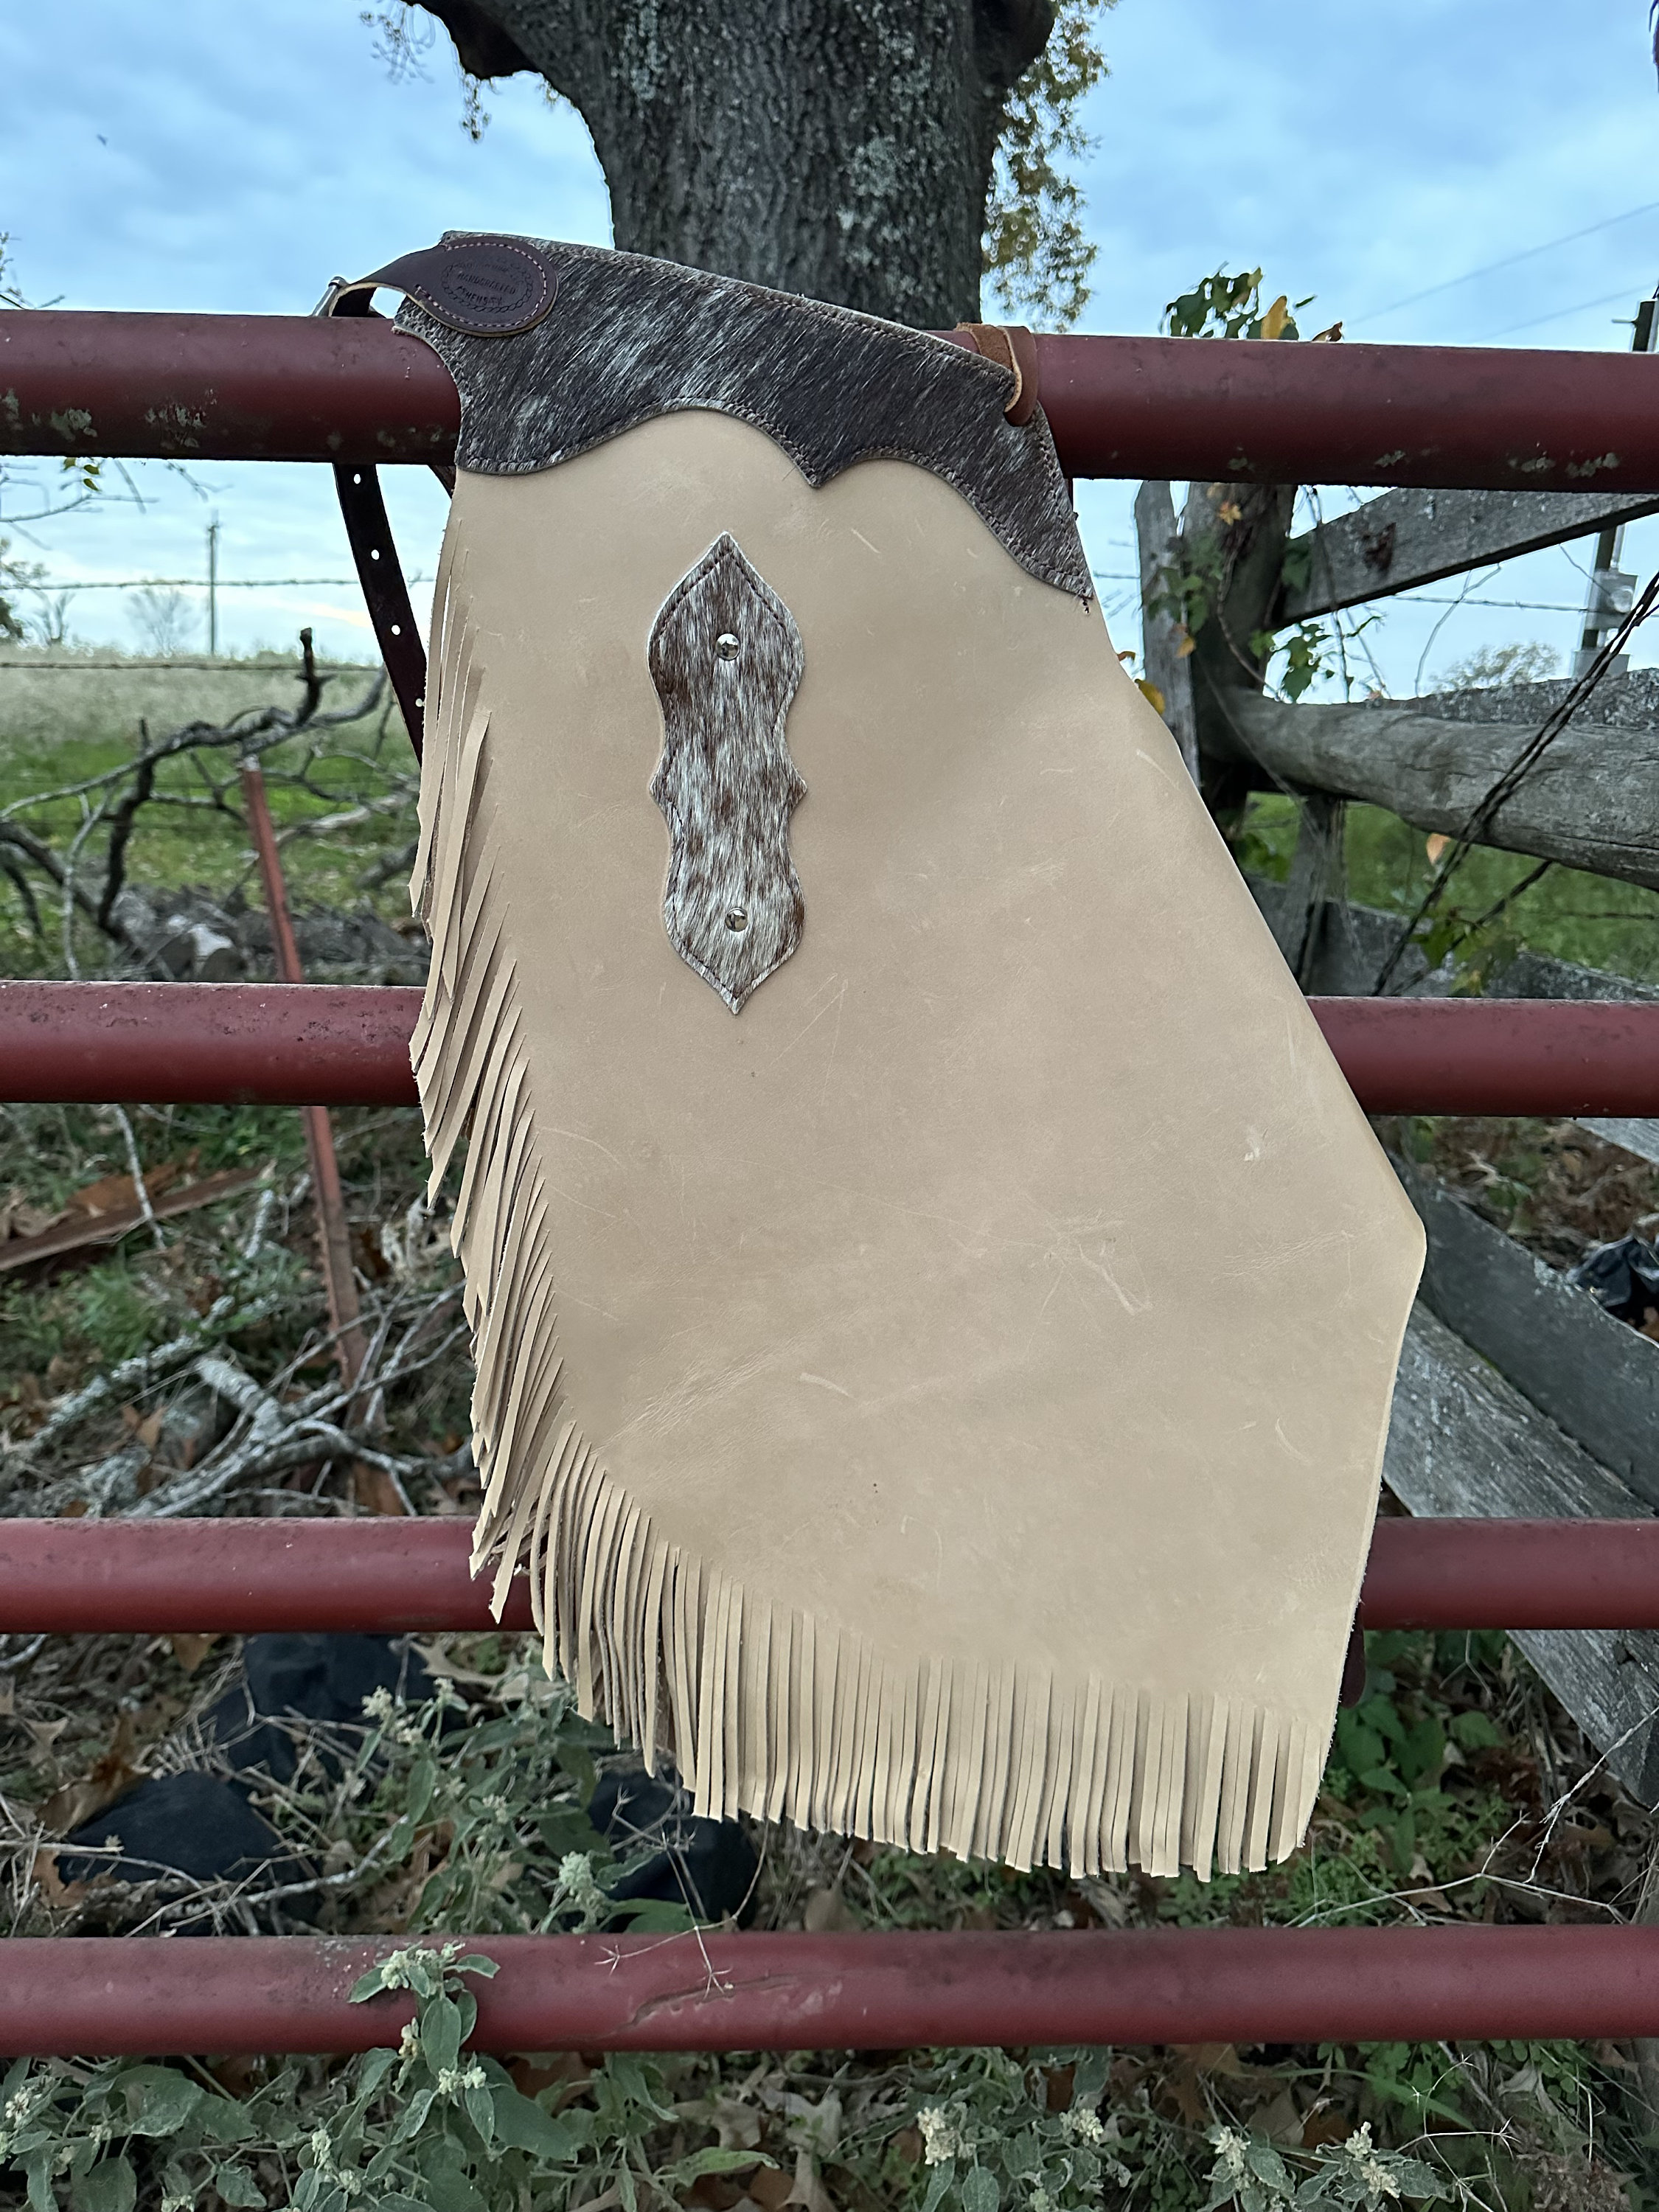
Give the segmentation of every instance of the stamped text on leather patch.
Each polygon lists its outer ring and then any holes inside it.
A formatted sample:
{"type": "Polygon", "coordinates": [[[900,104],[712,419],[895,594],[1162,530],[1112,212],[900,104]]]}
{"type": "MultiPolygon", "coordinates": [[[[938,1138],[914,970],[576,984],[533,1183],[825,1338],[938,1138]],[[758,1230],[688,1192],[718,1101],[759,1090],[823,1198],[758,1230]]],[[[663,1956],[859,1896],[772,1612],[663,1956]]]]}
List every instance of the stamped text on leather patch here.
{"type": "Polygon", "coordinates": [[[531,242],[491,236],[446,240],[438,246],[404,257],[382,274],[382,281],[400,282],[406,292],[447,326],[476,336],[515,336],[538,325],[550,310],[558,292],[558,271],[550,254],[531,242]]]}

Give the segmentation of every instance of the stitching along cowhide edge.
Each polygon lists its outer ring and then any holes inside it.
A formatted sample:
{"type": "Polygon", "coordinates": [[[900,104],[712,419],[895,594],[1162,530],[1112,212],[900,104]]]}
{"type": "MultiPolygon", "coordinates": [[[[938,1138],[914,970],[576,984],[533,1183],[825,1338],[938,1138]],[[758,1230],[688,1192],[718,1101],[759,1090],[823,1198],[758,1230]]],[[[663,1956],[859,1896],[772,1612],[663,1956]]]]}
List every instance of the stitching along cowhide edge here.
{"type": "Polygon", "coordinates": [[[658,415],[689,407],[727,413],[767,431],[813,484],[823,484],[860,459],[901,458],[939,475],[967,498],[1012,556],[1035,575],[1086,600],[1094,593],[1066,487],[1040,408],[1013,422],[1004,410],[1017,368],[964,346],[845,310],[669,263],[558,242],[482,240],[452,234],[431,256],[454,253],[460,266],[487,247],[514,246],[545,262],[557,296],[506,343],[479,323],[463,324],[423,302],[467,290],[459,278],[441,286],[421,254],[422,292],[411,292],[397,319],[443,356],[463,396],[459,465],[477,473],[520,474],[549,468],[658,415]]]}
{"type": "Polygon", "coordinates": [[[433,605],[431,696],[413,890],[434,950],[412,1054],[436,1186],[465,1139],[453,1230],[475,1349],[474,1449],[485,1491],[474,1547],[498,1603],[526,1570],[545,1655],[591,1714],[681,1774],[696,1806],[1022,1865],[1228,1873],[1287,1856],[1305,1831],[1322,1771],[1374,1513],[1394,1370],[1422,1258],[1422,1231],[1158,717],[1117,662],[1039,407],[1020,425],[1036,352],[975,333],[986,353],[689,270],[581,247],[494,240],[483,276],[405,268],[426,301],[401,318],[449,362],[463,396],[459,469],[433,605]]]}

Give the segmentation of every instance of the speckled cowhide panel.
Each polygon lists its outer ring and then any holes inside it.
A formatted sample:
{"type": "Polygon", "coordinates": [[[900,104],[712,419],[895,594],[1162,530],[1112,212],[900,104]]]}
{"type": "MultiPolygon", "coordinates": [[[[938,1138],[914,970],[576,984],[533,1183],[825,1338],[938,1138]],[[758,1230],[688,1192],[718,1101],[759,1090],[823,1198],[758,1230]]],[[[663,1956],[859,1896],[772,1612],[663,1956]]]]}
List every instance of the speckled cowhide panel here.
{"type": "Polygon", "coordinates": [[[736,1014],[759,985],[796,951],[804,927],[804,900],[789,849],[790,816],[807,789],[788,753],[784,725],[805,667],[801,639],[791,613],[727,533],[723,532],[674,587],[655,618],[647,645],[648,666],[662,707],[663,751],[649,789],[668,823],[672,848],[664,902],[664,922],[673,946],[736,1014]]]}
{"type": "Polygon", "coordinates": [[[486,475],[529,474],[559,464],[662,413],[696,407],[728,414],[764,430],[816,486],[864,459],[891,457],[924,467],[957,489],[1016,560],[1033,575],[1087,601],[1093,587],[1065,481],[1042,410],[1017,427],[1003,413],[1012,381],[1005,367],[955,343],[856,313],[652,258],[557,242],[529,241],[547,264],[554,303],[533,327],[511,336],[475,334],[449,327],[410,298],[397,319],[443,357],[462,395],[459,465],[486,475]]]}

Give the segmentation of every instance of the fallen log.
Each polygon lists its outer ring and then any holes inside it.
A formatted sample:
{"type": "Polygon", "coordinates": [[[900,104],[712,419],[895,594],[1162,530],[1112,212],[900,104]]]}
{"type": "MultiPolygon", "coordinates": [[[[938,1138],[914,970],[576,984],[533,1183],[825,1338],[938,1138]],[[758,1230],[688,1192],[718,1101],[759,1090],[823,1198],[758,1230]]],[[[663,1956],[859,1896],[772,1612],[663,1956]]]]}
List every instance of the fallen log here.
{"type": "MultiPolygon", "coordinates": [[[[1224,697],[1225,732],[1209,732],[1206,742],[1229,744],[1236,759],[1252,765],[1261,787],[1321,793],[1385,807],[1425,832],[1456,836],[1535,732],[1528,725],[1452,720],[1386,705],[1297,704],[1235,690],[1224,697]]],[[[1659,890],[1659,731],[1576,720],[1567,726],[1486,826],[1480,842],[1659,890]]]]}

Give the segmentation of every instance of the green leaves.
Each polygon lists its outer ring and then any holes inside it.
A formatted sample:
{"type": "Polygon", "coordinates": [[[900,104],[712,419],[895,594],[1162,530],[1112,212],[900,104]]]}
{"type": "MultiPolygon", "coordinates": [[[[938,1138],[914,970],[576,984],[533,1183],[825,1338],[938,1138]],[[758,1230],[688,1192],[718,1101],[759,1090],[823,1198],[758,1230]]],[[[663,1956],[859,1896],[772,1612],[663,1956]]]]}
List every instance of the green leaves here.
{"type": "Polygon", "coordinates": [[[119,2078],[119,2088],[127,2107],[126,2132],[175,2140],[205,2100],[207,2093],[196,2082],[173,2069],[158,2065],[139,2065],[126,2069],[119,2078]]]}
{"type": "Polygon", "coordinates": [[[1000,2212],[1001,2193],[994,2176],[985,2167],[975,2164],[963,2176],[959,2195],[963,2212],[1000,2212]]]}
{"type": "Polygon", "coordinates": [[[212,2186],[228,2207],[236,2208],[238,2212],[247,2207],[249,2212],[263,2212],[267,2201],[264,2191],[250,2174],[239,2165],[225,2164],[213,2170],[212,2186]]]}
{"type": "MultiPolygon", "coordinates": [[[[1297,339],[1300,335],[1287,295],[1280,295],[1263,309],[1260,297],[1264,272],[1258,267],[1231,276],[1222,268],[1165,306],[1164,327],[1170,336],[1264,340],[1297,339]]],[[[1312,303],[1312,295],[1293,303],[1298,309],[1312,303]]],[[[1340,335],[1339,325],[1321,336],[1340,335]]]]}
{"type": "Polygon", "coordinates": [[[1322,2146],[1313,2155],[1313,2171],[1297,2182],[1280,2153],[1270,2143],[1226,2124],[1211,2130],[1208,2139],[1218,2153],[1209,2177],[1210,2192],[1200,2212],[1216,2212],[1216,2207],[1237,2205],[1242,2212],[1376,2212],[1388,2202],[1424,2202],[1451,2193],[1432,2170],[1420,2160],[1374,2146],[1369,2122],[1356,2129],[1343,2143],[1322,2146]]]}
{"type": "Polygon", "coordinates": [[[76,2183],[76,2201],[79,2212],[131,2212],[137,2199],[137,2178],[131,2162],[125,2155],[103,2158],[76,2183]]]}
{"type": "Polygon", "coordinates": [[[1081,126],[1080,104],[1108,71],[1098,39],[1099,0],[1060,0],[1053,29],[1041,54],[1016,83],[1005,106],[986,213],[981,264],[994,297],[1008,313],[1036,315],[1050,328],[1073,325],[1090,295],[1087,278],[1097,250],[1082,227],[1083,195],[1069,166],[1089,151],[1094,143],[1081,126]]]}
{"type": "Polygon", "coordinates": [[[524,2151],[542,2164],[564,2164],[574,2159],[586,2144],[588,2129],[573,2115],[551,2116],[532,2099],[522,2095],[504,2075],[492,2089],[494,2137],[504,2148],[524,2151]]]}

